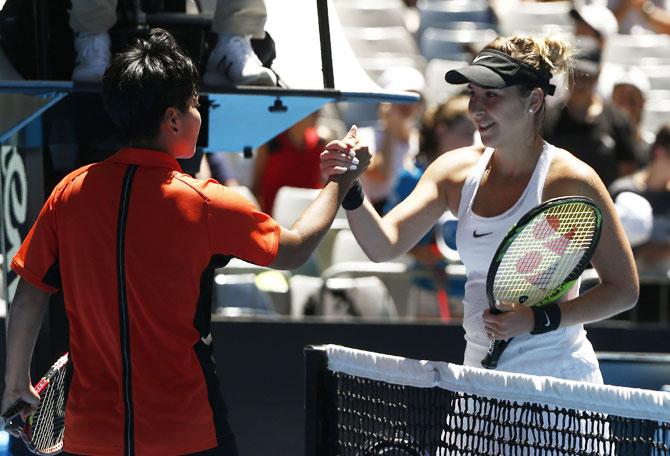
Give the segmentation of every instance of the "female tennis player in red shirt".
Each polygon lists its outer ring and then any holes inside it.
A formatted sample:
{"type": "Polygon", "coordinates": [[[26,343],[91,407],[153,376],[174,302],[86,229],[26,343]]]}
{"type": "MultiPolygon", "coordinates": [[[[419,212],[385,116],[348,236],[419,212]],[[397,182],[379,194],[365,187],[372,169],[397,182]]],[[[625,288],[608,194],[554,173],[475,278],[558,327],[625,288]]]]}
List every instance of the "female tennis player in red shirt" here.
{"type": "Polygon", "coordinates": [[[176,159],[193,156],[201,122],[197,108],[198,76],[196,68],[167,32],[156,28],[112,60],[103,78],[103,99],[109,115],[128,137],[130,145],[104,161],[78,169],[62,180],[53,191],[11,265],[21,278],[10,310],[7,337],[6,387],[3,399],[3,411],[20,399],[36,404],[29,373],[31,355],[50,294],[62,290],[70,326],[70,353],[74,372],[66,408],[64,448],[68,453],[102,455],[234,455],[238,453],[216,377],[210,328],[213,271],[235,257],[272,268],[293,269],[306,261],[326,233],[351,182],[369,165],[367,148],[355,146],[355,127],[345,139],[330,144],[342,151],[336,156],[353,172],[330,178],[320,194],[290,229],[281,226],[238,194],[212,180],[200,181],[183,173],[176,159]]]}
{"type": "MultiPolygon", "coordinates": [[[[484,145],[461,148],[443,155],[431,164],[412,193],[383,218],[379,217],[355,186],[348,193],[345,206],[352,231],[369,257],[375,261],[387,260],[409,251],[448,208],[458,217],[457,246],[466,270],[463,325],[466,333],[465,365],[480,367],[489,347],[489,339],[514,339],[503,353],[498,364],[500,370],[602,383],[597,360],[582,324],[607,318],[634,306],[638,296],[638,280],[632,254],[606,188],[594,170],[567,151],[559,149],[544,141],[541,132],[547,97],[553,94],[555,87],[549,80],[563,71],[570,79],[571,53],[568,43],[552,38],[538,39],[522,36],[509,38],[498,38],[484,48],[469,66],[446,74],[447,83],[466,84],[470,95],[469,112],[484,145]],[[570,195],[586,196],[595,201],[603,211],[603,232],[592,262],[600,278],[600,284],[578,297],[578,285],[569,290],[566,300],[552,307],[550,322],[536,320],[537,313],[521,305],[502,304],[503,314],[495,315],[490,312],[485,288],[488,269],[496,249],[507,232],[526,212],[551,198],[570,195]]],[[[330,150],[321,155],[330,160],[330,150]]]]}

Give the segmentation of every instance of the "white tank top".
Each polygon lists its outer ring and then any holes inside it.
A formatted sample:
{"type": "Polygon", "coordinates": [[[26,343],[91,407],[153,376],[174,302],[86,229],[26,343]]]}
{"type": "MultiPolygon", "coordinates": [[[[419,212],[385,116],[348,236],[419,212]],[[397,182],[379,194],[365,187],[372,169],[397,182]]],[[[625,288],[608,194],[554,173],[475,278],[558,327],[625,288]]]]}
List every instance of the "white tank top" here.
{"type": "MultiPolygon", "coordinates": [[[[556,148],[545,141],[541,154],[528,184],[518,201],[504,213],[491,217],[483,217],[473,213],[472,208],[481,179],[493,154],[493,148],[487,148],[463,184],[459,208],[456,238],[460,256],[466,270],[463,325],[465,330],[466,347],[464,365],[479,367],[489,347],[489,340],[485,333],[482,317],[483,312],[488,306],[486,295],[486,279],[490,263],[498,246],[511,227],[527,212],[541,203],[544,185],[556,148]]],[[[555,331],[539,335],[526,334],[515,337],[499,359],[498,370],[538,375],[545,375],[569,379],[602,383],[596,357],[582,324],[561,328],[555,331]]],[[[578,296],[579,282],[566,295],[566,300],[578,296]]]]}

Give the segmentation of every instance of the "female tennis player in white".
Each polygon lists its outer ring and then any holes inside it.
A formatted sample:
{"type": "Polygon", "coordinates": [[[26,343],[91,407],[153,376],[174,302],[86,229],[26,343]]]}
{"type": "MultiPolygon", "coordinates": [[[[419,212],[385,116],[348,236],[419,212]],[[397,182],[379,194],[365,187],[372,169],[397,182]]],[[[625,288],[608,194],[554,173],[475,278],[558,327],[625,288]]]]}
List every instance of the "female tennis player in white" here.
{"type": "MultiPolygon", "coordinates": [[[[463,325],[466,333],[465,365],[480,367],[489,347],[489,339],[514,339],[503,353],[498,364],[499,370],[603,383],[596,357],[582,324],[608,318],[634,306],[638,297],[638,280],[632,254],[606,188],[594,170],[567,151],[554,147],[543,140],[541,133],[547,98],[555,92],[550,78],[563,71],[571,79],[571,48],[567,42],[553,38],[536,39],[524,36],[496,39],[482,50],[469,66],[446,73],[447,83],[467,85],[470,94],[469,113],[485,145],[461,148],[443,155],[428,168],[415,189],[403,202],[381,219],[355,184],[343,202],[351,229],[369,258],[377,262],[391,259],[408,251],[434,224],[447,209],[458,215],[457,246],[466,270],[463,325]],[[501,304],[502,314],[494,315],[488,309],[485,287],[487,272],[496,249],[507,232],[528,210],[551,198],[579,194],[593,199],[603,211],[603,228],[600,242],[591,262],[601,278],[599,284],[579,297],[577,283],[551,311],[538,313],[521,305],[501,304]],[[542,315],[542,321],[536,321],[536,315],[542,315]]],[[[322,155],[322,169],[327,174],[346,172],[346,164],[338,161],[337,154],[345,145],[336,144],[322,155]]]]}

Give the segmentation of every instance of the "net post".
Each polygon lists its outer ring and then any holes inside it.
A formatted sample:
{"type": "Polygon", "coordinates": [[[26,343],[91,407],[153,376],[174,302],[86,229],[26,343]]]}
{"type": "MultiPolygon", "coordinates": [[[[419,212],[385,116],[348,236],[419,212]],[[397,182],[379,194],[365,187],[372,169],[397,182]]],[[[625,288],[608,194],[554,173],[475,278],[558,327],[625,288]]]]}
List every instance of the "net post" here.
{"type": "Polygon", "coordinates": [[[305,362],[305,456],[317,456],[327,454],[328,449],[324,448],[323,435],[323,428],[324,424],[322,421],[323,414],[324,388],[324,383],[323,374],[327,366],[327,356],[325,351],[322,346],[316,346],[308,345],[303,350],[305,362]]]}

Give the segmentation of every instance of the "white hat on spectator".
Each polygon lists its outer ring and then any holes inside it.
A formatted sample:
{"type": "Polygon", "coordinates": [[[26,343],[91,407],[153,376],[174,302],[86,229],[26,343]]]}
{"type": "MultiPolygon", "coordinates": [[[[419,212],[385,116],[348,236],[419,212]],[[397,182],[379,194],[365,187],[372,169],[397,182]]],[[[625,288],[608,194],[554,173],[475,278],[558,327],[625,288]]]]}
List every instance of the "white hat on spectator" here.
{"type": "Polygon", "coordinates": [[[609,8],[601,4],[594,3],[586,4],[582,2],[575,2],[574,8],[570,12],[571,16],[577,20],[581,20],[586,23],[589,27],[595,30],[603,39],[617,33],[619,28],[617,19],[609,8]]]}
{"type": "Polygon", "coordinates": [[[651,205],[645,198],[638,194],[628,191],[624,191],[615,197],[615,206],[627,237],[631,246],[634,247],[647,242],[651,237],[653,226],[653,211],[651,205]]]}
{"type": "Polygon", "coordinates": [[[620,85],[630,85],[636,87],[647,100],[650,89],[650,84],[649,80],[643,71],[636,67],[629,67],[623,71],[623,72],[614,82],[613,87],[620,85]]]}
{"type": "Polygon", "coordinates": [[[379,77],[377,83],[384,89],[394,91],[409,91],[416,92],[420,94],[423,92],[425,85],[425,79],[422,73],[412,66],[397,66],[386,69],[379,77]]]}

